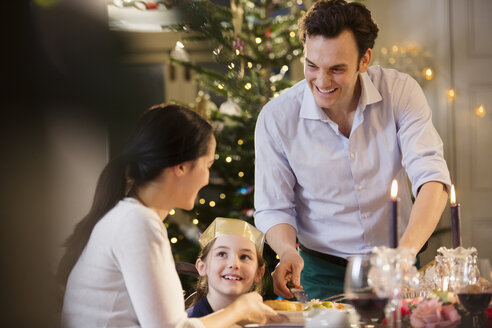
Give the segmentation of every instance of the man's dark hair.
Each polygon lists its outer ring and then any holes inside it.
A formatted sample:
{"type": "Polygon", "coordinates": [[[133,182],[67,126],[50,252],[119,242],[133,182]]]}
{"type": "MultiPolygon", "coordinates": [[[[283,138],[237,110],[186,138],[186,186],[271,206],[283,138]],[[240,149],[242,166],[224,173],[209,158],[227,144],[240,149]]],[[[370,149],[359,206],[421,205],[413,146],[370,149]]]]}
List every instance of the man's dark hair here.
{"type": "Polygon", "coordinates": [[[379,30],[376,24],[371,17],[371,13],[363,4],[356,2],[347,3],[345,0],[318,0],[309,10],[309,11],[300,18],[298,23],[299,27],[298,34],[301,41],[304,44],[307,37],[320,35],[326,38],[330,38],[337,37],[343,30],[349,30],[353,32],[355,37],[359,53],[359,61],[368,49],[373,47],[379,30]]]}

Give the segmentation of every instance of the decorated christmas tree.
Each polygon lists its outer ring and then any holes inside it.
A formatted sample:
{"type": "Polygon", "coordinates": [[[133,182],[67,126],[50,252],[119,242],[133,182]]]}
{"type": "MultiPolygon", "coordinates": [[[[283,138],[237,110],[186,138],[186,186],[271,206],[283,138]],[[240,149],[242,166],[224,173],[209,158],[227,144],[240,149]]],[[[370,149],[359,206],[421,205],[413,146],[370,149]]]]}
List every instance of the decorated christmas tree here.
{"type": "MultiPolygon", "coordinates": [[[[212,168],[210,184],[200,191],[195,209],[189,214],[190,220],[169,220],[169,234],[178,236],[173,250],[178,261],[194,261],[199,250],[195,240],[199,232],[204,230],[217,217],[239,218],[253,223],[254,206],[253,202],[254,184],[254,130],[257,117],[264,104],[284,89],[295,83],[289,77],[289,65],[302,55],[302,46],[297,37],[297,21],[305,8],[301,0],[230,0],[230,6],[221,5],[205,0],[181,0],[174,3],[181,9],[184,23],[172,28],[189,33],[171,55],[172,62],[186,67],[194,71],[200,90],[194,110],[210,119],[215,128],[215,136],[217,141],[216,160],[212,168]],[[204,41],[210,44],[217,69],[212,69],[189,62],[180,45],[204,41]],[[219,107],[212,102],[211,97],[220,101],[219,107]]],[[[275,253],[267,246],[264,252],[264,256],[267,262],[267,275],[272,271],[277,262],[275,253]]],[[[267,287],[267,297],[272,290],[267,287]]]]}

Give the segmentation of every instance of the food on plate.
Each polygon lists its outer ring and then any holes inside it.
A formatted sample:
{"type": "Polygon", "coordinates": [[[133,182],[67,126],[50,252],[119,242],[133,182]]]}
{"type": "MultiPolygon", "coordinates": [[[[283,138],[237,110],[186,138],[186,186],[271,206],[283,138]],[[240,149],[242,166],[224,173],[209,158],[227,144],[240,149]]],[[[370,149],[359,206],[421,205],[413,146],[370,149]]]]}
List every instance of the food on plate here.
{"type": "Polygon", "coordinates": [[[305,308],[303,304],[281,299],[283,300],[265,300],[264,303],[265,304],[269,306],[273,309],[277,311],[303,311],[305,308]]]}
{"type": "Polygon", "coordinates": [[[344,310],[346,309],[346,305],[342,303],[338,303],[329,301],[325,301],[323,302],[317,299],[312,299],[312,300],[306,303],[306,308],[304,309],[309,310],[315,308],[331,308],[340,310],[344,310]]]}

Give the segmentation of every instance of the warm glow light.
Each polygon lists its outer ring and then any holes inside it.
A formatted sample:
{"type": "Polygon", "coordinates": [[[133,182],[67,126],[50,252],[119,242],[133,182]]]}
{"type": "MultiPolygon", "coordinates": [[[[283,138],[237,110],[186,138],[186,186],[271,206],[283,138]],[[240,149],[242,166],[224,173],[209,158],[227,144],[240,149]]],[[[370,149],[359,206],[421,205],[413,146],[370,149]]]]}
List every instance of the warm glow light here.
{"type": "Polygon", "coordinates": [[[176,47],[183,48],[184,48],[184,44],[180,41],[177,41],[176,43],[176,47]]]}
{"type": "Polygon", "coordinates": [[[231,69],[235,68],[235,65],[232,61],[228,66],[229,69],[231,69]]]}
{"type": "Polygon", "coordinates": [[[252,62],[248,62],[247,65],[250,70],[253,66],[253,63],[252,62]]]}
{"type": "Polygon", "coordinates": [[[396,179],[393,179],[391,186],[391,197],[394,201],[397,197],[398,191],[398,184],[396,179]]]}
{"type": "Polygon", "coordinates": [[[291,31],[289,34],[290,37],[293,38],[297,35],[296,34],[294,31],[291,31]]]}
{"type": "Polygon", "coordinates": [[[456,97],[456,93],[454,89],[450,88],[452,89],[448,89],[446,93],[446,94],[448,98],[448,99],[452,100],[456,97]]]}
{"type": "Polygon", "coordinates": [[[222,193],[219,195],[220,200],[221,199],[225,199],[226,198],[226,194],[222,193]]]}
{"type": "Polygon", "coordinates": [[[433,72],[431,68],[427,68],[426,70],[425,68],[424,75],[427,80],[431,80],[433,77],[433,72]]]}
{"type": "Polygon", "coordinates": [[[448,277],[443,277],[442,284],[442,290],[443,292],[447,292],[449,283],[448,277]]]}
{"type": "Polygon", "coordinates": [[[199,201],[199,203],[203,205],[204,203],[205,205],[206,200],[203,198],[202,197],[199,201]]]}
{"type": "Polygon", "coordinates": [[[243,145],[244,141],[241,139],[240,138],[237,142],[238,145],[243,145]]]}
{"type": "Polygon", "coordinates": [[[388,49],[384,47],[382,49],[381,47],[381,52],[384,56],[385,55],[388,53],[388,49]]]}
{"type": "Polygon", "coordinates": [[[284,74],[289,70],[289,68],[287,65],[283,65],[281,69],[281,73],[285,73],[284,74]]]}
{"type": "Polygon", "coordinates": [[[483,105],[478,106],[475,110],[475,114],[480,117],[482,118],[484,117],[486,113],[485,109],[483,105]]]}
{"type": "Polygon", "coordinates": [[[256,43],[259,44],[263,41],[262,40],[260,37],[257,37],[255,40],[256,43]]]}
{"type": "Polygon", "coordinates": [[[196,225],[199,223],[199,220],[195,218],[195,220],[194,218],[192,222],[195,226],[196,225]]]}
{"type": "Polygon", "coordinates": [[[450,201],[451,205],[457,204],[456,203],[456,194],[454,185],[452,185],[451,188],[450,197],[450,201]]]}
{"type": "Polygon", "coordinates": [[[224,88],[223,84],[219,84],[217,85],[218,89],[223,89],[224,88]]]}
{"type": "Polygon", "coordinates": [[[244,87],[246,90],[250,90],[252,86],[252,84],[248,82],[249,83],[246,83],[244,87]]]}
{"type": "Polygon", "coordinates": [[[174,215],[175,214],[175,210],[173,209],[172,208],[169,212],[169,215],[174,215]]]}
{"type": "Polygon", "coordinates": [[[238,49],[236,49],[235,52],[236,55],[239,55],[240,54],[240,50],[238,49]]]}
{"type": "Polygon", "coordinates": [[[394,52],[398,52],[399,48],[397,45],[393,45],[392,47],[392,51],[394,52]]]}
{"type": "Polygon", "coordinates": [[[214,201],[210,201],[209,204],[210,207],[215,207],[216,203],[214,201]]]}
{"type": "Polygon", "coordinates": [[[233,160],[232,159],[229,155],[228,158],[227,156],[225,160],[228,164],[229,163],[233,160]]]}
{"type": "Polygon", "coordinates": [[[170,240],[170,242],[174,244],[177,243],[178,239],[176,237],[172,237],[170,240]]]}
{"type": "Polygon", "coordinates": [[[243,176],[244,178],[244,172],[240,171],[239,173],[238,171],[238,176],[242,178],[243,176]]]}

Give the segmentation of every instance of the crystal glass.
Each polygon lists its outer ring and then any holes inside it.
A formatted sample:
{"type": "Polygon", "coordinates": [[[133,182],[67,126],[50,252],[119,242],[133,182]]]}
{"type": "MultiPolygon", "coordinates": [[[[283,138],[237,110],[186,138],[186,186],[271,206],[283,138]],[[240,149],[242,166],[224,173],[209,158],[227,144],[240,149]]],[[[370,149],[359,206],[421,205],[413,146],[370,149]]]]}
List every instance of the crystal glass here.
{"type": "Polygon", "coordinates": [[[369,281],[375,292],[380,297],[386,297],[390,300],[386,315],[390,327],[401,327],[401,314],[399,304],[406,290],[414,290],[418,285],[418,272],[414,265],[415,259],[413,250],[402,247],[395,248],[379,247],[374,247],[371,259],[371,268],[369,274],[369,281]]]}
{"type": "Polygon", "coordinates": [[[345,276],[344,288],[344,292],[350,304],[353,305],[360,317],[360,327],[368,327],[381,322],[385,316],[385,308],[388,301],[388,297],[381,297],[376,294],[369,281],[369,273],[371,266],[371,255],[356,255],[348,258],[348,263],[345,276]]]}

